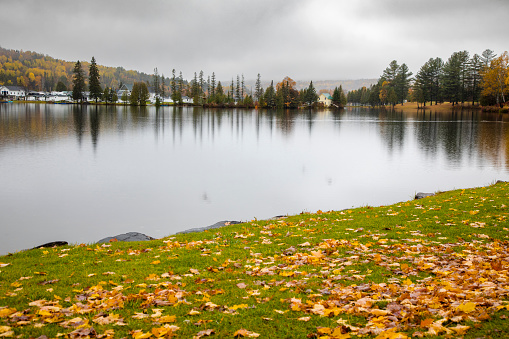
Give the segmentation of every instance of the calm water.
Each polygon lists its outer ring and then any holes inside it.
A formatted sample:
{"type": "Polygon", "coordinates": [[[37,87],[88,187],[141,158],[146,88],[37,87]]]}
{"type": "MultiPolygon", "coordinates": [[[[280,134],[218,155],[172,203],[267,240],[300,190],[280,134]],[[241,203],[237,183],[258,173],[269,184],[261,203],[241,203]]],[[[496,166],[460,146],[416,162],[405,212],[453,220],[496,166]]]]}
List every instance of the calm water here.
{"type": "Polygon", "coordinates": [[[141,232],[157,238],[190,228],[209,225],[221,220],[241,220],[262,219],[284,214],[296,214],[303,211],[336,210],[365,205],[382,205],[411,199],[417,191],[429,192],[486,185],[498,180],[509,180],[509,117],[472,112],[454,113],[403,113],[354,108],[339,112],[322,111],[274,112],[247,110],[207,110],[192,108],[77,107],[69,105],[1,104],[0,110],[0,254],[32,247],[49,241],[64,240],[73,243],[91,243],[104,237],[132,231],[141,232]]]}

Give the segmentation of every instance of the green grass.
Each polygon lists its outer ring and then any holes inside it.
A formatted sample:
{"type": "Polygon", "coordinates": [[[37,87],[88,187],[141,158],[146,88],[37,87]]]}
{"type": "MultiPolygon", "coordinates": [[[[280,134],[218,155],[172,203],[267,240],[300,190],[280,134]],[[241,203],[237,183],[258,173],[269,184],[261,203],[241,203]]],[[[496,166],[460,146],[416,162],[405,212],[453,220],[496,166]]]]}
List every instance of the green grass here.
{"type": "Polygon", "coordinates": [[[341,338],[362,336],[383,338],[432,337],[498,338],[509,330],[506,319],[509,315],[508,245],[509,229],[509,183],[498,183],[489,187],[443,192],[433,197],[386,206],[304,214],[276,220],[254,221],[205,232],[177,235],[154,241],[125,243],[115,242],[103,246],[89,245],[32,250],[0,257],[0,335],[27,338],[45,335],[49,337],[92,337],[113,338],[174,337],[189,338],[210,335],[218,338],[248,335],[270,338],[341,338]]]}

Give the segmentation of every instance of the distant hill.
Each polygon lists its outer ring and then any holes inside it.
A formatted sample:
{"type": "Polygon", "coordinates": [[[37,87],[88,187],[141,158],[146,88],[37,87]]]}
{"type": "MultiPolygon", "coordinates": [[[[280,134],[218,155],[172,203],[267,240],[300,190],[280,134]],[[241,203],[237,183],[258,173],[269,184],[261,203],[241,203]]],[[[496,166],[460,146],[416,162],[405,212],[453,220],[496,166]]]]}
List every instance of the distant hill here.
{"type": "MultiPolygon", "coordinates": [[[[70,91],[72,82],[72,72],[76,61],[65,61],[35,52],[0,48],[0,85],[17,85],[21,79],[30,90],[49,91],[55,90],[57,84],[60,80],[70,91]]],[[[153,82],[153,75],[131,70],[126,70],[122,67],[106,67],[98,64],[101,80],[101,85],[117,89],[121,83],[131,85],[135,82],[153,82]]],[[[331,90],[341,85],[345,92],[363,87],[367,87],[377,82],[377,79],[361,79],[357,80],[312,80],[316,91],[325,90],[331,90]]],[[[297,81],[296,89],[308,88],[310,80],[297,81]]],[[[244,83],[247,90],[255,90],[255,80],[249,80],[244,83]]],[[[88,76],[89,62],[81,60],[86,79],[88,76]]],[[[262,81],[262,87],[266,88],[270,85],[270,81],[262,81]]],[[[165,80],[166,87],[169,87],[170,80],[166,75],[165,80]]],[[[228,89],[230,82],[224,82],[223,86],[228,89]]],[[[274,80],[274,85],[283,79],[274,80]]],[[[188,83],[184,78],[184,84],[188,83]]]]}
{"type": "MultiPolygon", "coordinates": [[[[372,84],[376,84],[378,81],[378,79],[352,79],[350,80],[312,80],[317,93],[321,90],[329,91],[333,91],[335,87],[342,87],[345,93],[352,90],[356,90],[363,87],[369,88],[372,84]]],[[[297,80],[296,83],[296,89],[299,90],[304,88],[308,88],[311,80],[297,80]]],[[[246,88],[254,90],[255,86],[255,81],[251,80],[246,81],[246,88]]],[[[264,89],[270,86],[270,81],[262,81],[262,86],[264,89]]],[[[279,79],[274,81],[274,86],[283,79],[279,79]]]]}
{"type": "MultiPolygon", "coordinates": [[[[21,79],[27,84],[29,89],[41,91],[50,91],[55,89],[57,83],[61,81],[70,89],[72,82],[72,72],[76,61],[65,61],[35,52],[5,49],[0,46],[0,85],[17,85],[21,79]]],[[[103,86],[118,88],[121,83],[128,84],[132,84],[136,81],[152,81],[152,75],[132,70],[126,70],[121,67],[107,67],[99,65],[98,66],[101,77],[100,81],[103,86]]],[[[88,77],[89,62],[80,60],[82,64],[86,77],[88,77]]],[[[169,83],[169,79],[165,77],[167,85],[169,83]]]]}

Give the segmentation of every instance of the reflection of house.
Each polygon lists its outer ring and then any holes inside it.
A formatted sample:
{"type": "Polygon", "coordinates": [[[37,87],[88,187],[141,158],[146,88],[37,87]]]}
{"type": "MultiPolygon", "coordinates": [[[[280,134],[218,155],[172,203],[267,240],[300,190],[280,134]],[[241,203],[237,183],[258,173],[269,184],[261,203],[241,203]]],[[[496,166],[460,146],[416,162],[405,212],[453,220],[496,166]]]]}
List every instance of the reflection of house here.
{"type": "Polygon", "coordinates": [[[0,86],[0,96],[5,97],[12,100],[13,99],[18,99],[25,96],[25,91],[22,87],[18,86],[14,86],[8,85],[10,86],[0,86]]]}
{"type": "Polygon", "coordinates": [[[332,102],[332,98],[330,94],[328,93],[322,93],[319,97],[318,102],[323,104],[326,108],[327,107],[331,106],[332,102]]]}

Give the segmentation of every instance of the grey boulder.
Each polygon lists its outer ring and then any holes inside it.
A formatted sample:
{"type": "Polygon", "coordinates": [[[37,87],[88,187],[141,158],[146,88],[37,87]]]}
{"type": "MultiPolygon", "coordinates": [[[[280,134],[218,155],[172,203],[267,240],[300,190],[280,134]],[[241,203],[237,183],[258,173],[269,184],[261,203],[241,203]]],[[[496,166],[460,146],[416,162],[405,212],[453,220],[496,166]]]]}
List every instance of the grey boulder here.
{"type": "Polygon", "coordinates": [[[427,197],[433,196],[436,194],[432,193],[426,193],[420,192],[415,195],[415,200],[420,199],[427,197]]]}
{"type": "Polygon", "coordinates": [[[211,225],[203,227],[195,228],[194,228],[179,232],[176,233],[179,234],[183,234],[197,232],[201,232],[207,230],[221,228],[221,227],[242,223],[239,221],[221,221],[211,225]]]}
{"type": "Polygon", "coordinates": [[[114,239],[117,241],[131,242],[136,241],[142,241],[155,240],[155,238],[153,238],[144,234],[136,232],[129,232],[127,233],[118,235],[110,237],[104,238],[96,242],[98,244],[103,243],[107,243],[112,241],[116,241],[114,239]]]}

